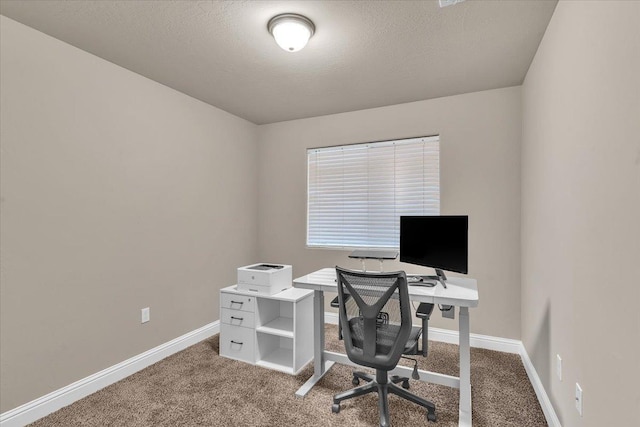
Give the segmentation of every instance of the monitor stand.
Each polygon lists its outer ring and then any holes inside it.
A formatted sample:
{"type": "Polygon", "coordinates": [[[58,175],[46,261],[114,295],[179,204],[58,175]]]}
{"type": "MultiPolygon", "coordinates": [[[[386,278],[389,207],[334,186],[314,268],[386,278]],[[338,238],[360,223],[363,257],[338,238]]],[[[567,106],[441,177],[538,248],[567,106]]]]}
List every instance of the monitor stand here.
{"type": "Polygon", "coordinates": [[[365,259],[378,259],[380,264],[380,272],[384,271],[383,270],[383,260],[393,260],[397,258],[398,254],[398,250],[355,250],[349,254],[349,258],[355,258],[361,260],[362,267],[362,271],[366,273],[366,266],[365,259]]]}
{"type": "Polygon", "coordinates": [[[435,270],[437,275],[433,276],[423,276],[424,279],[437,280],[445,289],[447,288],[446,283],[446,276],[443,270],[436,268],[435,270]]]}

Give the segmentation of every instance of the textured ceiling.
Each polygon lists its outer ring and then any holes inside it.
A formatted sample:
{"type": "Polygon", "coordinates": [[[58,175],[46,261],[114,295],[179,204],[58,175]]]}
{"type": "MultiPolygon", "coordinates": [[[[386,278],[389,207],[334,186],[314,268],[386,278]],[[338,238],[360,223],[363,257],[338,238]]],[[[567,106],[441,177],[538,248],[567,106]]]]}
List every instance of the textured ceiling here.
{"type": "Polygon", "coordinates": [[[19,1],[1,0],[0,13],[107,60],[255,123],[261,124],[370,108],[521,84],[556,5],[556,0],[500,1],[471,0],[441,9],[437,0],[417,1],[80,1],[19,1]],[[304,50],[289,54],[279,48],[266,29],[268,19],[284,12],[301,13],[315,22],[316,32],[304,50]]]}

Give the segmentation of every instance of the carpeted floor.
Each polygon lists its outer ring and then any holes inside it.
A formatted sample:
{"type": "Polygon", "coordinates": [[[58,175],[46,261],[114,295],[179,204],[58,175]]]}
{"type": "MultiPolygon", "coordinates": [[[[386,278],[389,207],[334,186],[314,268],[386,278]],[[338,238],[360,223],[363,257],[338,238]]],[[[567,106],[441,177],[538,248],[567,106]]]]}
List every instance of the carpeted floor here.
{"type": "MultiPolygon", "coordinates": [[[[378,426],[377,394],[372,394],[344,402],[340,414],[332,414],[331,407],[333,394],[351,388],[351,367],[336,365],[305,398],[296,398],[294,392],[312,375],[313,367],[309,365],[296,377],[220,357],[218,353],[218,336],[214,336],[95,393],[36,422],[32,426],[294,426],[378,426]]],[[[543,413],[518,355],[471,348],[471,371],[474,426],[547,426],[543,413]]],[[[426,410],[392,395],[389,402],[392,426],[456,426],[458,421],[458,394],[457,389],[411,381],[411,391],[434,402],[438,419],[436,424],[426,422],[426,410]]],[[[430,341],[430,353],[427,359],[418,356],[420,368],[458,375],[458,346],[430,341]]],[[[335,351],[344,351],[341,342],[337,340],[337,326],[327,325],[327,347],[335,351]]]]}

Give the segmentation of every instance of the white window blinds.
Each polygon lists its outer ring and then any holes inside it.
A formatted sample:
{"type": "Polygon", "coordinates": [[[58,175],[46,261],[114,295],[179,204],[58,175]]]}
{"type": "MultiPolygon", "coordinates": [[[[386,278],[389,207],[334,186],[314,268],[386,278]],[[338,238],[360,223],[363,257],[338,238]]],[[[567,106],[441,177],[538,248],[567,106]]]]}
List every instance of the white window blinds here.
{"type": "Polygon", "coordinates": [[[307,150],[308,167],[307,245],[312,247],[385,248],[397,248],[399,244],[399,217],[403,215],[440,215],[439,154],[439,136],[312,149],[307,150]]]}

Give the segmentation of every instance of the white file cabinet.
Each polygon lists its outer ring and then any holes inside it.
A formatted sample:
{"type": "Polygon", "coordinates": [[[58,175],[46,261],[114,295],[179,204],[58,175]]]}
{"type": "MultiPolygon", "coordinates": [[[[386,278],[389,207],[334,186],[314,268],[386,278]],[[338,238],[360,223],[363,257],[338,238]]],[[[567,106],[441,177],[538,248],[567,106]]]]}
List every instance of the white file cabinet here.
{"type": "Polygon", "coordinates": [[[220,355],[291,374],[298,374],[313,357],[313,291],[296,288],[290,288],[273,295],[260,294],[248,291],[238,291],[237,285],[221,289],[220,298],[221,305],[220,314],[220,355]]]}

